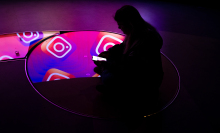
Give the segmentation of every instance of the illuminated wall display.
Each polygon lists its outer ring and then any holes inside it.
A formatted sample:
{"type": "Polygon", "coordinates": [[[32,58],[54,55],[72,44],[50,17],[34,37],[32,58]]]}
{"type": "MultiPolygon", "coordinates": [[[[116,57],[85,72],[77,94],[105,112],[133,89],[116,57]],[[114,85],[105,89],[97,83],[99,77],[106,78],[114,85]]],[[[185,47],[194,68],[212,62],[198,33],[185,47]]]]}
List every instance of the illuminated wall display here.
{"type": "MultiPolygon", "coordinates": [[[[93,71],[95,65],[92,59],[92,56],[97,56],[102,52],[107,50],[116,44],[122,43],[124,36],[117,34],[108,32],[90,31],[79,31],[77,32],[69,32],[58,35],[48,39],[44,41],[35,48],[32,52],[28,58],[27,65],[27,69],[29,76],[33,83],[65,79],[84,77],[95,77],[100,76],[93,71]]],[[[34,36],[39,36],[36,32],[34,36]]]]}
{"type": "Polygon", "coordinates": [[[43,37],[43,33],[41,32],[35,31],[37,32],[30,32],[16,33],[19,39],[20,43],[24,45],[25,46],[29,46],[42,39],[43,37]]]}
{"type": "MultiPolygon", "coordinates": [[[[29,32],[17,33],[6,35],[0,35],[0,60],[7,60],[19,58],[26,58],[26,73],[31,84],[36,91],[49,102],[63,109],[68,108],[68,111],[76,109],[69,106],[67,107],[62,105],[62,102],[58,102],[53,99],[48,100],[45,95],[41,95],[38,91],[44,89],[38,88],[36,89],[32,83],[48,82],[52,81],[68,79],[74,78],[93,77],[97,77],[101,76],[94,72],[95,65],[93,60],[104,60],[97,57],[100,53],[107,50],[113,46],[122,43],[124,39],[124,36],[119,34],[107,32],[93,31],[77,31],[75,32],[71,31],[60,34],[63,31],[45,32],[39,32],[29,32]]],[[[179,86],[180,81],[179,74],[175,66],[166,56],[161,53],[163,67],[165,71],[164,79],[161,86],[160,90],[161,94],[167,92],[167,83],[173,82],[169,87],[173,89],[172,92],[173,96],[166,99],[164,97],[162,104],[164,104],[160,111],[164,109],[171,104],[176,97],[179,91],[179,86]],[[172,77],[177,77],[170,80],[170,73],[174,75],[172,77]],[[174,69],[165,69],[171,67],[174,69]]],[[[51,98],[51,92],[46,95],[51,98]]],[[[146,115],[143,117],[148,117],[154,114],[146,115]]],[[[46,84],[37,84],[43,86],[46,84]]],[[[169,96],[171,94],[169,90],[169,96]]]]}
{"type": "Polygon", "coordinates": [[[41,40],[45,38],[60,32],[54,31],[48,31],[42,32],[36,31],[34,32],[27,32],[8,34],[0,35],[0,60],[6,60],[20,58],[24,58],[30,49],[41,40]]]}

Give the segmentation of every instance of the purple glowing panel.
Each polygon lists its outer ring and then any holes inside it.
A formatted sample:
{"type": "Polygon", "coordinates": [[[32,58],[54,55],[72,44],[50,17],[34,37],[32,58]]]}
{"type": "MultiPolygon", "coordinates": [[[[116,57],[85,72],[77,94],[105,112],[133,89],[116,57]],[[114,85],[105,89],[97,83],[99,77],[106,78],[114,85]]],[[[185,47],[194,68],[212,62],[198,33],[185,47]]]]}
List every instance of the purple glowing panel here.
{"type": "Polygon", "coordinates": [[[37,46],[30,55],[28,59],[27,69],[28,69],[29,76],[33,83],[56,80],[65,79],[84,77],[95,77],[100,76],[93,71],[95,65],[92,60],[92,56],[97,56],[102,52],[107,50],[116,44],[120,44],[124,40],[124,36],[118,34],[106,32],[92,31],[79,31],[77,32],[70,32],[58,35],[54,37],[48,39],[37,46]]]}
{"type": "Polygon", "coordinates": [[[53,31],[51,32],[40,32],[37,31],[33,32],[28,32],[16,33],[0,35],[0,60],[4,60],[20,58],[24,58],[30,49],[38,42],[46,37],[50,36],[58,32],[53,31]]]}
{"type": "Polygon", "coordinates": [[[20,41],[19,36],[18,38],[17,34],[9,34],[5,35],[0,35],[0,60],[4,60],[20,58],[25,57],[28,51],[29,47],[22,45],[22,43],[20,41]]]}
{"type": "Polygon", "coordinates": [[[17,33],[18,39],[19,37],[19,42],[25,46],[29,46],[42,39],[43,39],[43,32],[39,32],[38,31],[34,32],[29,32],[17,33]]]}

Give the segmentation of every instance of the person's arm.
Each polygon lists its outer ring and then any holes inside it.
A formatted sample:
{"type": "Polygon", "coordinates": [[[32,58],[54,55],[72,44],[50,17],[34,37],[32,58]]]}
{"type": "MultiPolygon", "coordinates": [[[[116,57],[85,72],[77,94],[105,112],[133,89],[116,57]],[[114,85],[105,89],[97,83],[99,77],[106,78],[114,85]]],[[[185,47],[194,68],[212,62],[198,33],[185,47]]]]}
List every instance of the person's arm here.
{"type": "Polygon", "coordinates": [[[117,44],[112,47],[108,49],[109,56],[107,58],[107,62],[105,64],[106,69],[110,69],[113,70],[118,67],[119,63],[120,60],[123,52],[123,44],[117,44]]]}
{"type": "Polygon", "coordinates": [[[107,61],[94,61],[94,64],[98,65],[97,66],[94,70],[97,74],[97,72],[102,73],[102,71],[106,69],[113,70],[116,68],[117,68],[118,63],[115,63],[118,61],[115,61],[121,57],[117,57],[122,53],[122,45],[120,44],[116,44],[116,45],[110,48],[106,51],[102,52],[97,56],[102,57],[103,57],[107,59],[107,61]]]}
{"type": "MultiPolygon", "coordinates": [[[[107,58],[109,57],[109,52],[107,51],[103,51],[105,52],[101,52],[98,56],[100,57],[107,58]]],[[[95,64],[99,67],[101,67],[105,65],[106,63],[106,61],[94,61],[94,65],[95,64]]]]}

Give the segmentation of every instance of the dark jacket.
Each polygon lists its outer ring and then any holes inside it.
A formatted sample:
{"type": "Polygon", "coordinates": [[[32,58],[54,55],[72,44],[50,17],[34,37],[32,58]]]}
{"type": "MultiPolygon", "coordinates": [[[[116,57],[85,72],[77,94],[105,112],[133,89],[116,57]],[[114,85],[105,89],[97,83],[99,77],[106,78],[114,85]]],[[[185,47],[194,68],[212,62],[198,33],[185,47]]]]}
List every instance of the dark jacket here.
{"type": "MultiPolygon", "coordinates": [[[[163,71],[161,59],[161,55],[160,50],[163,44],[163,41],[160,35],[157,32],[149,31],[142,34],[137,38],[136,45],[129,50],[124,55],[123,52],[125,47],[124,43],[116,45],[109,49],[108,48],[109,56],[107,59],[107,63],[105,71],[101,76],[104,81],[110,81],[105,83],[111,88],[111,90],[115,96],[118,93],[120,98],[125,99],[126,103],[132,104],[136,106],[138,102],[141,106],[141,104],[148,104],[148,107],[152,107],[156,104],[152,101],[157,101],[159,94],[159,88],[161,84],[163,77],[163,71]]],[[[143,110],[150,110],[148,109],[140,109],[143,110]]]]}
{"type": "Polygon", "coordinates": [[[108,50],[110,54],[110,58],[107,58],[108,66],[109,71],[110,71],[115,74],[116,77],[122,80],[122,78],[129,81],[136,81],[134,82],[142,81],[141,79],[145,80],[146,81],[147,79],[150,80],[155,78],[163,74],[163,70],[162,67],[160,50],[162,46],[163,42],[162,39],[158,33],[154,32],[149,32],[145,34],[144,34],[137,39],[137,45],[136,45],[129,50],[128,50],[126,54],[123,54],[123,49],[124,51],[125,46],[123,43],[114,46],[108,50]]]}
{"type": "Polygon", "coordinates": [[[129,50],[124,55],[123,52],[126,44],[120,44],[116,45],[109,49],[109,56],[107,59],[108,66],[107,64],[106,70],[101,76],[103,80],[107,79],[107,85],[111,87],[111,91],[115,94],[113,95],[118,94],[125,99],[132,101],[135,104],[142,102],[134,102],[137,101],[156,101],[159,96],[159,88],[161,84],[163,77],[163,73],[160,50],[163,44],[163,41],[161,37],[157,32],[150,31],[141,35],[140,35],[136,42],[137,44],[129,50]]]}

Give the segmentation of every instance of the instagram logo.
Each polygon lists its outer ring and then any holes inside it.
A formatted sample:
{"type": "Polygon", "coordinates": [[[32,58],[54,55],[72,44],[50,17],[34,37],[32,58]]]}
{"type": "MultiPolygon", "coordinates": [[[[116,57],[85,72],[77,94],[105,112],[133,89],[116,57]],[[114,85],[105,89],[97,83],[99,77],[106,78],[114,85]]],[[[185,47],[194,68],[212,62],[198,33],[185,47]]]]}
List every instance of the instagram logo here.
{"type": "Polygon", "coordinates": [[[29,46],[42,39],[43,37],[43,33],[41,32],[36,32],[38,31],[34,32],[29,32],[17,33],[17,35],[19,39],[20,42],[25,46],[29,46]]]}
{"type": "Polygon", "coordinates": [[[54,58],[63,59],[65,59],[70,55],[76,50],[76,44],[71,41],[70,39],[63,35],[59,35],[61,36],[56,36],[51,39],[44,42],[41,46],[42,51],[50,56],[54,58]]]}
{"type": "Polygon", "coordinates": [[[42,81],[51,81],[56,80],[67,79],[74,78],[76,77],[66,72],[62,71],[58,69],[52,68],[53,69],[49,69],[46,73],[42,81]]]}
{"type": "Polygon", "coordinates": [[[2,55],[4,56],[0,56],[0,60],[4,60],[13,59],[13,58],[7,55],[2,55]]]}
{"type": "Polygon", "coordinates": [[[100,54],[101,52],[109,50],[107,49],[115,45],[116,44],[120,44],[124,41],[121,41],[125,38],[123,36],[115,34],[111,34],[103,35],[103,33],[100,35],[98,35],[97,39],[92,47],[91,51],[90,52],[92,56],[96,56],[100,54]]]}

